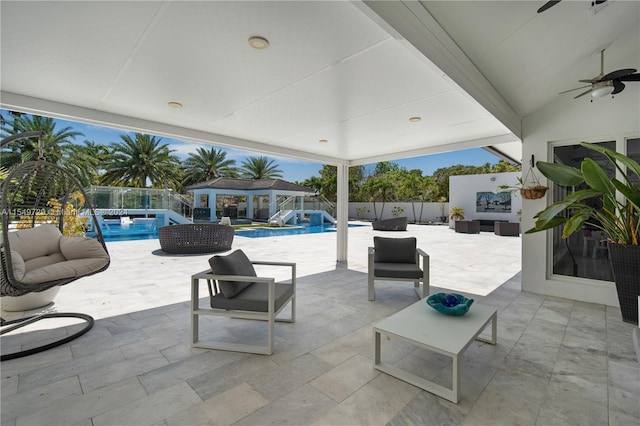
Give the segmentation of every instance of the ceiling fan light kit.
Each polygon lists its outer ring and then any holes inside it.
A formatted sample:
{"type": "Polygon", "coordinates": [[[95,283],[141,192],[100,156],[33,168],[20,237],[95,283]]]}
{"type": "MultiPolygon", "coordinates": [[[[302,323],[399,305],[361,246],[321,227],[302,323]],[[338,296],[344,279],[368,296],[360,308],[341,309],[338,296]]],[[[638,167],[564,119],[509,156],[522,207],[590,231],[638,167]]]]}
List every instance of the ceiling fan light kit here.
{"type": "Polygon", "coordinates": [[[603,97],[609,95],[614,95],[623,91],[626,85],[622,82],[640,81],[640,74],[636,72],[637,70],[632,68],[620,69],[604,75],[604,56],[605,48],[600,51],[601,57],[601,70],[599,75],[592,79],[579,80],[579,82],[586,83],[590,83],[590,85],[580,87],[561,92],[560,94],[587,88],[589,89],[573,98],[576,99],[590,93],[592,98],[603,97]]]}
{"type": "Polygon", "coordinates": [[[604,82],[595,83],[591,92],[592,97],[603,97],[612,94],[614,90],[614,87],[612,81],[602,81],[604,82]]]}

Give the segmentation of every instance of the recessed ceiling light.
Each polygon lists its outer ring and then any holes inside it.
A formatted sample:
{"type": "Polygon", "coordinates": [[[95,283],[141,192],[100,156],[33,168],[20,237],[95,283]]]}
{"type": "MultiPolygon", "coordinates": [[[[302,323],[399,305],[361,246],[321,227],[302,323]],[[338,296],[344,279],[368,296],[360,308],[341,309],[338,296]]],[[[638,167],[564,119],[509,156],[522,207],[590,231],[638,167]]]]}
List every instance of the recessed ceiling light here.
{"type": "Polygon", "coordinates": [[[328,140],[324,139],[321,139],[317,142],[322,143],[328,143],[328,140]]]}
{"type": "Polygon", "coordinates": [[[170,101],[172,102],[168,102],[168,106],[171,108],[179,109],[183,107],[184,106],[181,103],[177,102],[170,101]]]}
{"type": "Polygon", "coordinates": [[[255,49],[260,50],[266,49],[269,45],[269,41],[265,38],[258,36],[253,36],[248,39],[248,41],[249,45],[255,49]]]}
{"type": "Polygon", "coordinates": [[[410,117],[409,120],[411,122],[417,122],[421,121],[421,117],[417,116],[412,116],[414,117],[410,117]]]}

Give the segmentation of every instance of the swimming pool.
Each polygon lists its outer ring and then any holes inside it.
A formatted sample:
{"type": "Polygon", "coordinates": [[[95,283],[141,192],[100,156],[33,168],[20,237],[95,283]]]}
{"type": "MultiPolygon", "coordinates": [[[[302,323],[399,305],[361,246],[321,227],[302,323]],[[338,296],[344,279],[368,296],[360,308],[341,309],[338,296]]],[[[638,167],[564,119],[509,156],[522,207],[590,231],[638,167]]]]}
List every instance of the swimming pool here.
{"type": "MultiPolygon", "coordinates": [[[[105,242],[128,241],[154,239],[158,239],[158,232],[154,219],[135,219],[133,223],[127,224],[122,224],[117,220],[105,219],[102,224],[101,228],[105,242]]],[[[251,238],[257,238],[294,235],[328,232],[336,232],[336,226],[331,224],[315,225],[311,225],[307,223],[303,223],[295,226],[279,227],[261,227],[236,229],[234,235],[251,238]]],[[[358,224],[349,224],[348,227],[367,226],[358,224]]]]}
{"type": "MultiPolygon", "coordinates": [[[[295,226],[279,227],[261,227],[236,229],[235,235],[250,238],[256,238],[295,235],[329,232],[336,232],[336,226],[332,224],[312,225],[308,223],[303,223],[295,226]]],[[[349,224],[349,227],[365,226],[367,225],[349,224]]]]}
{"type": "Polygon", "coordinates": [[[105,242],[124,241],[154,239],[158,239],[158,234],[155,219],[143,219],[145,220],[136,219],[133,223],[123,224],[118,220],[105,219],[102,224],[101,228],[105,242]]]}

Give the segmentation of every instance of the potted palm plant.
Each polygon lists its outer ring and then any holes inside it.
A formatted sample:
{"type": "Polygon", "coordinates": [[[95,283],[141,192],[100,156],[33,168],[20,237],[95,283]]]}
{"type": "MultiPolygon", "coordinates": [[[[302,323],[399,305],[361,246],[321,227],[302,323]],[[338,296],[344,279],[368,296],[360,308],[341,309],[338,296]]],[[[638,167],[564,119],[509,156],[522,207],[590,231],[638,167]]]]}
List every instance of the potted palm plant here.
{"type": "Polygon", "coordinates": [[[465,216],[464,215],[464,209],[460,207],[452,207],[450,210],[449,215],[450,219],[454,220],[455,221],[460,220],[464,220],[465,216]]]}
{"type": "Polygon", "coordinates": [[[580,169],[564,165],[538,161],[536,164],[540,172],[548,179],[560,185],[574,187],[584,184],[583,188],[570,193],[563,200],[557,201],[535,215],[535,226],[526,233],[539,232],[559,226],[563,226],[562,237],[566,238],[588,225],[605,232],[607,236],[611,265],[624,322],[638,323],[638,298],[640,291],[640,186],[632,182],[634,174],[635,180],[640,179],[640,165],[632,159],[622,154],[599,145],[583,142],[582,146],[602,154],[619,170],[623,180],[610,179],[600,165],[590,158],[586,158],[582,161],[580,169]]]}

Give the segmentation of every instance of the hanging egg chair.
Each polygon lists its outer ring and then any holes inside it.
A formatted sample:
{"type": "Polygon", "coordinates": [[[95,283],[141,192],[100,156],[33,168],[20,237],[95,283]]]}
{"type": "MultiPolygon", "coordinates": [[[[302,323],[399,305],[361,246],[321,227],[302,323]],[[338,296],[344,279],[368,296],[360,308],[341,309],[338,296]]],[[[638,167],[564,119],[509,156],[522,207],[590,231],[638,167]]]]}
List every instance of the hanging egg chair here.
{"type": "MultiPolygon", "coordinates": [[[[45,291],[103,271],[109,267],[110,259],[97,218],[81,185],[67,170],[55,164],[45,161],[42,140],[43,132],[30,132],[11,136],[0,141],[0,147],[18,139],[38,137],[39,153],[38,160],[22,163],[10,172],[0,185],[1,232],[0,237],[0,297],[17,297],[45,291]]],[[[30,316],[8,321],[1,319],[2,335],[41,320],[53,318],[77,318],[86,322],[80,330],[59,340],[37,347],[1,355],[2,361],[41,352],[66,343],[84,334],[92,328],[94,321],[90,315],[75,313],[54,313],[30,316]]]]}

